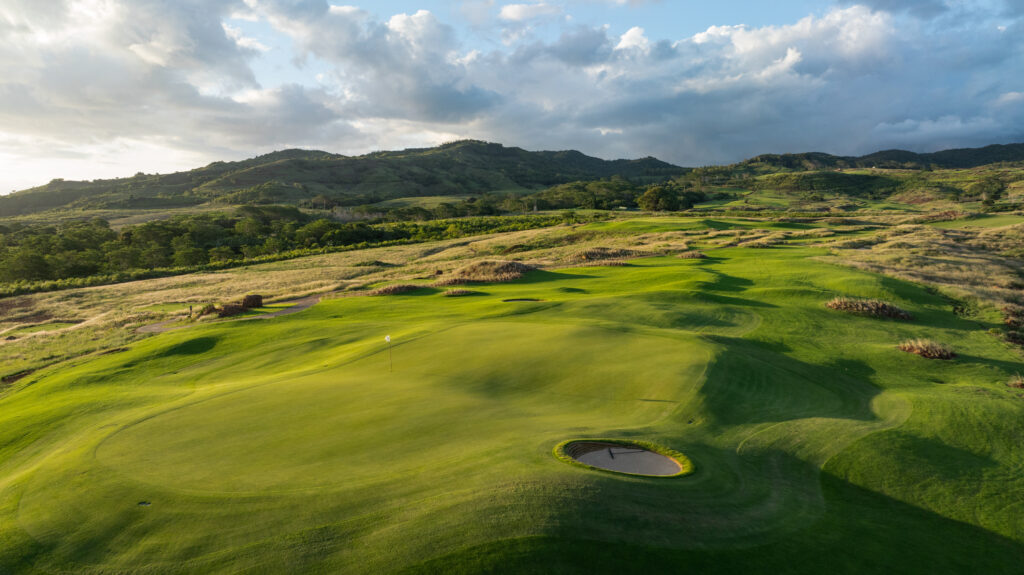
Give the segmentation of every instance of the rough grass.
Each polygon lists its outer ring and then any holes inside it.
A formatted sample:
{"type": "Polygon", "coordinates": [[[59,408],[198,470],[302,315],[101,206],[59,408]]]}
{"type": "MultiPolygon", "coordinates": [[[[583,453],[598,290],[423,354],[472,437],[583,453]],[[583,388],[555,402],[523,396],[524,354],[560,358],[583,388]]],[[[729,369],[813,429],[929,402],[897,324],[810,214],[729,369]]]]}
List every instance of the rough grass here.
{"type": "Polygon", "coordinates": [[[903,320],[912,320],[912,314],[888,302],[874,299],[863,299],[843,297],[836,297],[825,304],[828,308],[855,314],[875,317],[879,317],[903,320]]]}
{"type": "Polygon", "coordinates": [[[1009,387],[1017,389],[1024,389],[1024,375],[1018,373],[1011,378],[1007,383],[1009,387]]]}
{"type": "Polygon", "coordinates": [[[680,259],[702,259],[708,257],[703,252],[696,250],[689,250],[678,254],[676,257],[680,259]]]}
{"type": "Polygon", "coordinates": [[[606,260],[613,260],[638,257],[649,254],[634,250],[618,248],[598,247],[588,247],[573,254],[571,259],[575,262],[588,262],[606,260]]]}
{"type": "Polygon", "coordinates": [[[456,270],[452,276],[442,278],[434,284],[438,286],[446,286],[470,283],[497,283],[513,281],[520,278],[527,272],[536,269],[532,266],[514,261],[497,261],[486,260],[476,262],[456,270]]]}
{"type": "Polygon", "coordinates": [[[442,294],[446,297],[455,297],[475,295],[481,292],[465,289],[449,289],[442,294]]]}
{"type": "Polygon", "coordinates": [[[414,284],[391,284],[373,290],[369,292],[369,295],[376,296],[380,296],[395,295],[421,289],[425,286],[414,284]]]}
{"type": "Polygon", "coordinates": [[[926,339],[916,338],[899,343],[898,348],[902,351],[915,354],[928,359],[951,359],[957,356],[955,352],[947,345],[926,339]]]}

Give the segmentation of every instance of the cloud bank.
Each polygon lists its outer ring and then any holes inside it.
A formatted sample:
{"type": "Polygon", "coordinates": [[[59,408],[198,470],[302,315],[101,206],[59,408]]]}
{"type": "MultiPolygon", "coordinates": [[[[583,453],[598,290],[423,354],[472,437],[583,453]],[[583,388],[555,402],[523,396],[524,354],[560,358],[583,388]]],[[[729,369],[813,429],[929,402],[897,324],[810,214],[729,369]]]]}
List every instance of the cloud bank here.
{"type": "Polygon", "coordinates": [[[920,151],[1024,140],[1024,84],[1019,67],[1024,58],[1024,16],[1016,3],[877,0],[839,3],[824,12],[781,26],[720,25],[684,38],[653,38],[638,24],[621,33],[574,23],[570,2],[470,2],[475,21],[444,22],[428,9],[377,17],[367,8],[333,5],[324,0],[53,0],[7,0],[0,8],[0,167],[11,182],[2,189],[43,182],[65,170],[104,176],[129,174],[148,165],[170,170],[297,145],[353,153],[472,137],[535,149],[575,148],[602,157],[654,156],[684,165],[731,162],[760,153],[816,150],[853,155],[897,146],[920,151]],[[499,41],[470,47],[473,26],[486,26],[499,41]],[[271,55],[286,63],[289,73],[272,74],[264,64],[271,55]],[[249,24],[261,26],[262,37],[246,33],[249,24]]]}

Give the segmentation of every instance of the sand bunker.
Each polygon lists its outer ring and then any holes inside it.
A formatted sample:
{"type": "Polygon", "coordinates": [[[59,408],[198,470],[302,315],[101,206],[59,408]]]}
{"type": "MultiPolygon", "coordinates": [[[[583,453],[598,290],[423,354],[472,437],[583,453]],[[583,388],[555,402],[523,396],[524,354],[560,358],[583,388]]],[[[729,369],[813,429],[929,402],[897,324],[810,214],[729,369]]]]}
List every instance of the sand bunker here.
{"type": "Polygon", "coordinates": [[[526,302],[540,302],[544,300],[533,298],[513,298],[511,299],[507,299],[501,300],[505,303],[526,302]]]}
{"type": "Polygon", "coordinates": [[[570,442],[563,447],[564,453],[575,460],[587,465],[607,470],[632,474],[656,476],[671,476],[680,474],[684,467],[674,458],[654,452],[639,446],[633,445],[586,441],[570,442]]]}

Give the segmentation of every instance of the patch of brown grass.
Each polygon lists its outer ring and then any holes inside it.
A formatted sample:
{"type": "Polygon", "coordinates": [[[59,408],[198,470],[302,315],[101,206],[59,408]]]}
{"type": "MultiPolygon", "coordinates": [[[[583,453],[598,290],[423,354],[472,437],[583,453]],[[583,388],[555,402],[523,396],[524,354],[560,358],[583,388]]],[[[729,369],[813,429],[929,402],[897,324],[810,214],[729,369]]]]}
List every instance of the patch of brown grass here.
{"type": "Polygon", "coordinates": [[[1007,383],[1009,387],[1017,389],[1024,389],[1024,376],[1019,373],[1009,379],[1007,383]]]}
{"type": "Polygon", "coordinates": [[[892,304],[881,300],[871,299],[861,299],[842,297],[837,297],[825,304],[830,309],[851,313],[876,317],[881,317],[904,320],[912,320],[911,314],[892,304]]]}
{"type": "Polygon", "coordinates": [[[444,292],[443,295],[446,297],[457,297],[474,295],[480,293],[476,291],[464,289],[451,289],[444,292]]]}
{"type": "Polygon", "coordinates": [[[928,359],[951,359],[956,356],[955,352],[949,347],[943,344],[930,340],[919,338],[905,341],[899,344],[898,348],[902,351],[915,354],[928,359]]]}

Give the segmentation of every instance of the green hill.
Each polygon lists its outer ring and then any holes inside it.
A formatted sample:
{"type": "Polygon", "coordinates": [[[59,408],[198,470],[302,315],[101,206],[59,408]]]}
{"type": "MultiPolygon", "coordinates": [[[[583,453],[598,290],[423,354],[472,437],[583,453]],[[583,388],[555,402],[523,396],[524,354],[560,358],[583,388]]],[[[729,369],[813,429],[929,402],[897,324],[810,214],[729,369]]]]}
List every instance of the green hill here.
{"type": "Polygon", "coordinates": [[[298,203],[318,198],[342,205],[357,205],[401,197],[458,195],[513,189],[538,189],[573,181],[598,179],[617,175],[641,183],[660,181],[683,173],[687,170],[652,158],[608,161],[588,156],[576,151],[536,152],[477,141],[461,141],[434,148],[375,153],[351,158],[321,151],[285,150],[238,162],[218,162],[186,172],[161,175],[138,174],[129,178],[87,181],[54,180],[45,185],[0,197],[0,215],[21,215],[56,209],[147,209],[196,205],[210,202],[228,204],[298,203]]]}
{"type": "Polygon", "coordinates": [[[842,168],[887,168],[891,169],[935,167],[949,169],[963,169],[1004,162],[1024,162],[1024,143],[1003,145],[992,145],[980,148],[953,149],[932,153],[921,154],[903,150],[885,150],[862,156],[839,156],[823,153],[769,154],[760,155],[735,165],[738,168],[749,170],[759,168],[764,171],[799,171],[842,168]]]}

